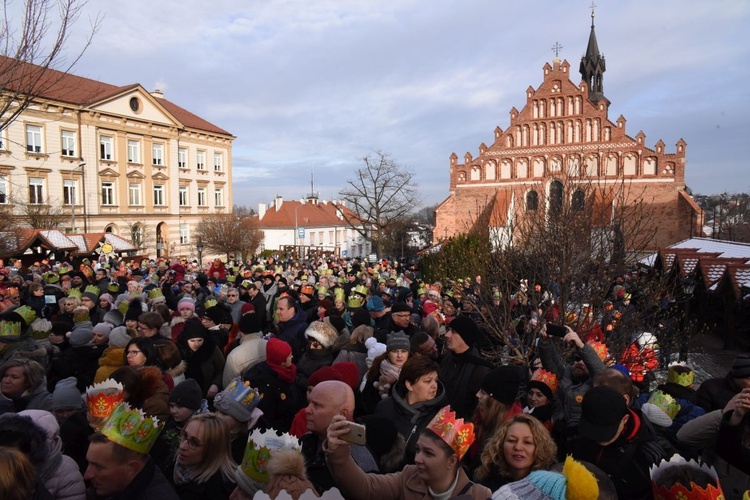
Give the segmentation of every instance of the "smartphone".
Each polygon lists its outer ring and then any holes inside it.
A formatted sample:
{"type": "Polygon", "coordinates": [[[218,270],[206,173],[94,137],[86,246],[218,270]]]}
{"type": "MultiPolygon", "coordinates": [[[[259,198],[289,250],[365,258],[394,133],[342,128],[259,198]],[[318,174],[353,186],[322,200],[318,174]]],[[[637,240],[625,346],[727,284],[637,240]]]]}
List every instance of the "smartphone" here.
{"type": "Polygon", "coordinates": [[[363,446],[366,444],[366,429],[365,425],[359,424],[355,422],[347,422],[347,426],[349,430],[349,432],[339,437],[343,440],[348,442],[352,444],[363,446]]]}
{"type": "Polygon", "coordinates": [[[563,326],[557,325],[550,323],[546,323],[546,331],[547,335],[563,338],[567,333],[567,329],[563,326]]]}
{"type": "Polygon", "coordinates": [[[57,302],[57,297],[54,295],[44,295],[45,304],[56,304],[57,302]]]}

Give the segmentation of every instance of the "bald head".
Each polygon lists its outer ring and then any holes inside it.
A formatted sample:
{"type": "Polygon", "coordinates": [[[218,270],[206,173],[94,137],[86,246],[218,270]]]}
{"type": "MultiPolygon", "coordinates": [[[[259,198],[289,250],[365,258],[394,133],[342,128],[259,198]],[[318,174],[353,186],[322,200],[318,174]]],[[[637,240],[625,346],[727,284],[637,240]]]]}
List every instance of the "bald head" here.
{"type": "Polygon", "coordinates": [[[305,411],[308,429],[319,436],[324,437],[334,415],[343,415],[346,419],[351,419],[354,412],[355,404],[354,395],[350,386],[343,382],[339,381],[324,381],[316,385],[308,396],[309,403],[305,411]]]}

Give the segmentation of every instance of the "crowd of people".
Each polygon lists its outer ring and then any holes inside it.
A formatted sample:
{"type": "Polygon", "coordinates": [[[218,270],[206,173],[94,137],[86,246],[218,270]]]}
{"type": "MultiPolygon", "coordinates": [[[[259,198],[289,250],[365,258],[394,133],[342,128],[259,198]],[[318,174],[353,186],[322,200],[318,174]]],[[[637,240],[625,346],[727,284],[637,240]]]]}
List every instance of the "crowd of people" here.
{"type": "Polygon", "coordinates": [[[516,293],[506,298],[479,277],[427,284],[417,269],[392,262],[362,263],[355,259],[321,258],[306,261],[261,259],[244,262],[128,261],[102,257],[98,261],[40,262],[26,268],[16,261],[0,269],[0,499],[215,499],[276,498],[283,490],[295,499],[303,495],[355,499],[542,498],[741,498],[750,485],[750,356],[738,356],[725,377],[695,384],[695,372],[686,364],[670,363],[660,384],[653,375],[660,362],[656,335],[641,331],[628,332],[628,347],[618,360],[609,355],[607,344],[638,307],[639,280],[630,274],[617,279],[600,311],[586,304],[577,315],[556,310],[557,285],[520,282],[516,293]],[[509,338],[528,346],[528,359],[511,363],[488,358],[486,348],[498,342],[481,320],[502,300],[515,317],[509,338]]]}

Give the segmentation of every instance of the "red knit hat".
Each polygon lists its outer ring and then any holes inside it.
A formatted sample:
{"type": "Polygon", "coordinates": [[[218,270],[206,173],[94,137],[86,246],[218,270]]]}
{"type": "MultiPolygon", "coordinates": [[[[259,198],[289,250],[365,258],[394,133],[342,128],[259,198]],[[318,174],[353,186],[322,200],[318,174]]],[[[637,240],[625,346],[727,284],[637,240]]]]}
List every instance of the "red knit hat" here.
{"type": "Polygon", "coordinates": [[[354,390],[359,384],[359,371],[356,364],[353,362],[340,362],[332,365],[332,368],[340,374],[340,380],[344,382],[354,390]]]}
{"type": "Polygon", "coordinates": [[[241,308],[241,314],[243,315],[250,312],[254,312],[255,308],[253,304],[249,302],[246,302],[241,308]]]}
{"type": "Polygon", "coordinates": [[[313,387],[321,382],[325,381],[336,380],[341,381],[341,374],[331,366],[327,366],[320,368],[311,374],[307,381],[307,387],[313,387]]]}
{"type": "Polygon", "coordinates": [[[289,355],[292,354],[292,347],[286,342],[276,338],[272,338],[267,342],[266,349],[266,359],[268,364],[280,365],[285,362],[289,355]]]}

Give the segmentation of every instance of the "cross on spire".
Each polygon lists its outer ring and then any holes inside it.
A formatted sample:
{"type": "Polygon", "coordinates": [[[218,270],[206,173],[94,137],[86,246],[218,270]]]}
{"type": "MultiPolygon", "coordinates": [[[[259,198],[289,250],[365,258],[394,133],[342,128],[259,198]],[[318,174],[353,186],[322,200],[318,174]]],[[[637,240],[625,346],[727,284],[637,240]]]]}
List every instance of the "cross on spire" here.
{"type": "Polygon", "coordinates": [[[588,7],[591,9],[592,27],[594,26],[595,10],[597,6],[594,2],[593,0],[590,6],[588,7]]]}
{"type": "Polygon", "coordinates": [[[555,52],[555,57],[558,58],[559,54],[559,53],[563,48],[563,47],[559,42],[555,42],[555,43],[551,49],[551,50],[555,52]]]}

